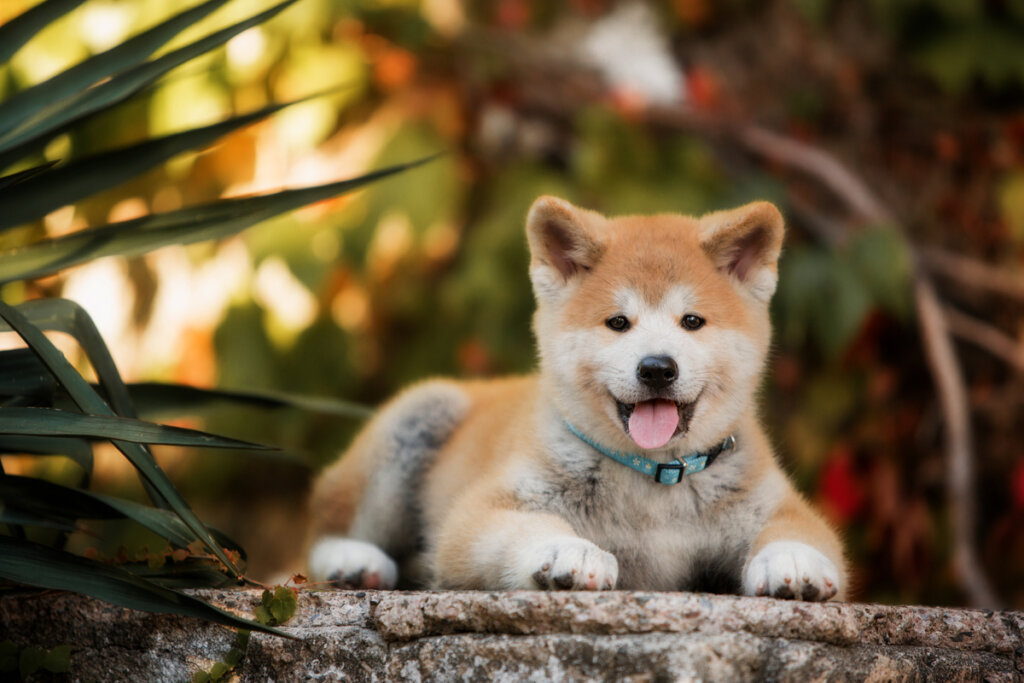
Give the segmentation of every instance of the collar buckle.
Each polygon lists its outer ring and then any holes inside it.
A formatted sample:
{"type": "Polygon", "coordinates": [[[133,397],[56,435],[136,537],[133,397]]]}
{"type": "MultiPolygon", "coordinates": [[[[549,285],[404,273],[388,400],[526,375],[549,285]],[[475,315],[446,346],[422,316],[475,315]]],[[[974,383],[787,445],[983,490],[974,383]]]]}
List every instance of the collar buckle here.
{"type": "Polygon", "coordinates": [[[686,473],[687,463],[676,460],[668,463],[658,464],[653,478],[661,484],[670,485],[678,484],[686,473]],[[662,478],[662,471],[667,472],[674,472],[674,480],[671,475],[666,479],[662,478]]]}

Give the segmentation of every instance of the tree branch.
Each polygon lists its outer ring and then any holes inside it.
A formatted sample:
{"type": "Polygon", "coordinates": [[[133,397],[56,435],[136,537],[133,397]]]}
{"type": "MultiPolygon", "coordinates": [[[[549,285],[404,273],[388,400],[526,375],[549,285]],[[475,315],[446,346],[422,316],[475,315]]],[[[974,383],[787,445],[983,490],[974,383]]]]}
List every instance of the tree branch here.
{"type": "Polygon", "coordinates": [[[894,216],[881,202],[861,179],[854,175],[832,155],[826,151],[755,125],[744,125],[737,132],[737,137],[748,150],[770,159],[804,171],[813,176],[827,186],[856,213],[868,221],[896,224],[894,216]]]}
{"type": "Polygon", "coordinates": [[[934,273],[956,281],[964,286],[988,290],[1012,298],[1024,301],[1024,278],[1019,274],[1012,273],[980,261],[946,251],[936,247],[927,247],[919,251],[923,265],[934,273]]]}
{"type": "Polygon", "coordinates": [[[944,315],[947,321],[949,330],[955,335],[978,346],[1024,373],[1024,346],[998,329],[974,317],[947,306],[944,310],[944,315]]]}
{"type": "MultiPolygon", "coordinates": [[[[945,420],[947,475],[947,492],[954,535],[954,563],[971,604],[980,607],[997,607],[1000,603],[983,570],[976,551],[975,524],[976,517],[974,463],[975,458],[969,408],[962,371],[955,354],[948,322],[927,271],[920,266],[921,260],[915,253],[914,296],[924,347],[945,420]]],[[[739,127],[737,138],[747,149],[804,172],[818,179],[864,221],[886,223],[902,229],[894,214],[881,202],[866,184],[826,151],[753,125],[739,127]]]]}
{"type": "Polygon", "coordinates": [[[915,284],[915,297],[926,353],[936,381],[943,413],[946,419],[947,449],[947,486],[954,536],[954,566],[958,571],[972,605],[980,607],[997,607],[999,602],[980,565],[975,548],[975,521],[973,436],[963,376],[957,363],[946,319],[931,282],[926,277],[917,277],[915,284]]]}

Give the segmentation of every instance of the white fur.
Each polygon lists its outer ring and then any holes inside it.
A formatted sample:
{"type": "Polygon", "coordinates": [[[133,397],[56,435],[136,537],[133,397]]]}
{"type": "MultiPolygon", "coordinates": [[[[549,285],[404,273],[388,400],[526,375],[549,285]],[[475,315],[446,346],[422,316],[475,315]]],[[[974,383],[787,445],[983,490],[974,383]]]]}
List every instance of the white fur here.
{"type": "MultiPolygon", "coordinates": [[[[745,283],[738,283],[741,293],[745,288],[756,301],[763,303],[767,303],[776,291],[777,283],[777,272],[773,269],[766,266],[762,266],[755,269],[749,274],[745,283]]],[[[778,259],[777,252],[773,258],[778,259]]],[[[735,277],[733,282],[738,282],[735,277]]]]}
{"type": "MultiPolygon", "coordinates": [[[[729,555],[737,558],[736,576],[740,578],[750,544],[764,526],[766,512],[776,509],[787,484],[781,474],[772,472],[753,480],[748,469],[751,444],[740,433],[737,448],[715,461],[712,467],[673,486],[652,486],[650,479],[600,454],[570,433],[555,411],[541,411],[537,430],[571,482],[585,482],[596,462],[606,493],[594,505],[580,509],[563,492],[554,497],[543,493],[552,486],[539,471],[509,470],[505,481],[514,482],[517,499],[532,501],[569,522],[574,532],[619,557],[643,558],[619,569],[616,586],[621,589],[678,590],[689,583],[695,559],[729,555]],[[713,502],[721,497],[721,486],[746,488],[743,504],[716,509],[713,502]]],[[[512,557],[528,548],[527,544],[513,550],[495,538],[490,548],[512,557]]],[[[549,539],[550,530],[533,525],[527,531],[535,537],[549,539]]],[[[527,573],[520,569],[518,577],[527,573]]]]}
{"type": "Polygon", "coordinates": [[[530,268],[530,277],[537,299],[554,303],[564,300],[573,288],[565,283],[564,278],[555,268],[542,264],[537,264],[530,268]]]}
{"type": "Polygon", "coordinates": [[[392,589],[397,585],[398,571],[395,562],[377,546],[367,542],[341,537],[324,537],[318,541],[310,553],[309,564],[310,578],[315,582],[324,582],[336,577],[341,579],[362,574],[366,577],[376,573],[378,580],[377,589],[392,589]]]}
{"type": "Polygon", "coordinates": [[[744,593],[748,595],[775,595],[791,591],[795,597],[816,600],[826,600],[836,595],[839,589],[839,572],[833,563],[818,550],[804,543],[793,541],[780,541],[767,544],[751,561],[744,572],[743,587],[744,593]]]}
{"type": "Polygon", "coordinates": [[[516,558],[513,584],[508,588],[531,589],[543,588],[583,590],[609,590],[615,587],[618,574],[618,563],[615,557],[591,542],[574,536],[536,537],[516,558]],[[560,577],[568,577],[572,585],[556,585],[560,577]]]}

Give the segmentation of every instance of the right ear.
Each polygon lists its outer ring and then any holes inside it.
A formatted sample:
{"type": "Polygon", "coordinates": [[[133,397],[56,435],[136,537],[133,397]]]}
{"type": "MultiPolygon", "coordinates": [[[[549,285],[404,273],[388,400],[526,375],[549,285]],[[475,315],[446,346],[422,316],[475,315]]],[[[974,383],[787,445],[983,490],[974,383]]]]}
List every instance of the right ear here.
{"type": "Polygon", "coordinates": [[[534,202],[528,214],[526,227],[531,256],[531,275],[539,295],[542,290],[564,286],[579,274],[588,270],[598,261],[605,247],[592,232],[591,225],[596,219],[603,219],[598,214],[580,209],[565,201],[551,196],[542,196],[534,202]]]}

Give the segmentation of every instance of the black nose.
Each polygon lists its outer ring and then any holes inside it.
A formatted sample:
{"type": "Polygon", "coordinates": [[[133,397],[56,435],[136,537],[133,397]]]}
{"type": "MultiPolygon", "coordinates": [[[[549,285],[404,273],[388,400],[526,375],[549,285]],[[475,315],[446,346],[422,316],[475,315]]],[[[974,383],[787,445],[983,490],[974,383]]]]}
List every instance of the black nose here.
{"type": "Polygon", "coordinates": [[[669,356],[649,356],[642,359],[637,368],[637,377],[644,384],[655,389],[660,389],[669,385],[678,378],[678,367],[675,361],[669,356]]]}

